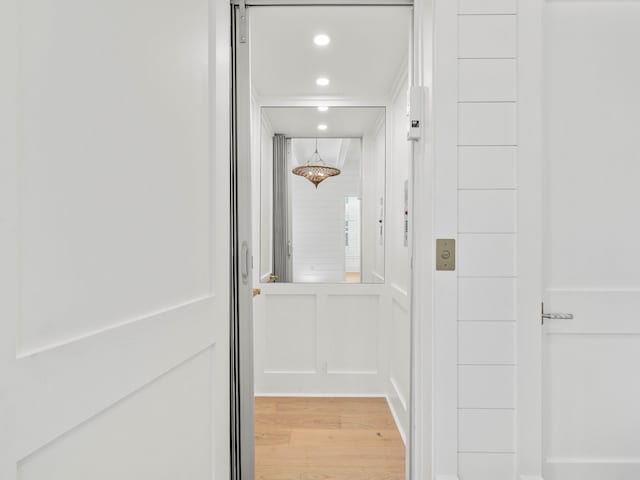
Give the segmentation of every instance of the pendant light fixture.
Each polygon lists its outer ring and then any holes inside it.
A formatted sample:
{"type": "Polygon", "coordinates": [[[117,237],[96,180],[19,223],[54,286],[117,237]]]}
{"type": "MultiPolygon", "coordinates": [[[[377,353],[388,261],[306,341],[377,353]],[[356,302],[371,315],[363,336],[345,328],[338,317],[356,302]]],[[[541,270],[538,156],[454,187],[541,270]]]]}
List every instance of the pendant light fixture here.
{"type": "Polygon", "coordinates": [[[317,187],[323,181],[330,177],[339,175],[342,172],[337,168],[326,165],[318,153],[318,140],[316,137],[315,151],[305,165],[296,167],[292,171],[293,174],[304,177],[317,187]]]}

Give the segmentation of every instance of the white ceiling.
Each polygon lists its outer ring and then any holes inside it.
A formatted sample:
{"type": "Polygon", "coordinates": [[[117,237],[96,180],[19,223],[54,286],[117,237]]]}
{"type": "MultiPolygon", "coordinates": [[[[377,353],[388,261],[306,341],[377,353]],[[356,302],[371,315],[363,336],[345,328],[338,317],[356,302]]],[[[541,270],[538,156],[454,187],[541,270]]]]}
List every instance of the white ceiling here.
{"type": "Polygon", "coordinates": [[[312,137],[326,138],[339,137],[361,137],[378,122],[382,120],[384,113],[384,108],[370,107],[331,107],[325,112],[319,112],[316,107],[268,107],[262,109],[262,113],[271,125],[275,133],[285,134],[289,137],[297,138],[312,137]],[[323,132],[316,127],[320,124],[326,124],[328,128],[323,132]]]}
{"type": "MultiPolygon", "coordinates": [[[[328,165],[335,166],[341,169],[345,167],[346,162],[360,161],[360,139],[326,138],[323,139],[319,139],[317,144],[318,152],[324,162],[328,165]]],[[[316,148],[315,139],[306,139],[294,138],[292,141],[292,166],[302,165],[308,162],[316,148]]]]}
{"type": "Polygon", "coordinates": [[[362,98],[385,98],[389,96],[401,69],[406,69],[410,27],[410,11],[409,7],[373,6],[361,7],[336,6],[290,7],[250,7],[250,31],[252,86],[260,97],[316,97],[320,96],[362,98]],[[325,47],[318,47],[313,42],[313,36],[323,32],[331,37],[331,43],[325,47]],[[327,76],[331,82],[328,87],[318,87],[314,81],[320,76],[327,76]]]}

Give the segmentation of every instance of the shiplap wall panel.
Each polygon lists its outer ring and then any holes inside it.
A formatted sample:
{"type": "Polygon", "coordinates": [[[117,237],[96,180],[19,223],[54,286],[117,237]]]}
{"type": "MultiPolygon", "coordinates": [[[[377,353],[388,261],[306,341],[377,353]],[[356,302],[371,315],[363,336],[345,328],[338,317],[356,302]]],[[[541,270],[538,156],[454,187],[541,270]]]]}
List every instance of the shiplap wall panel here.
{"type": "Polygon", "coordinates": [[[509,453],[495,453],[491,454],[477,453],[462,453],[459,457],[459,476],[460,480],[514,480],[516,473],[516,458],[515,454],[509,453]]]}
{"type": "Polygon", "coordinates": [[[516,360],[515,343],[515,322],[490,322],[464,321],[459,323],[459,339],[458,360],[460,364],[491,365],[514,365],[516,360]]]}
{"type": "Polygon", "coordinates": [[[515,189],[517,185],[516,170],[517,163],[516,156],[516,147],[504,146],[459,146],[458,151],[458,188],[463,189],[515,189]]]}
{"type": "Polygon", "coordinates": [[[459,114],[458,139],[459,145],[516,145],[516,108],[514,102],[501,102],[495,103],[489,102],[477,103],[459,103],[459,114]]]}
{"type": "Polygon", "coordinates": [[[459,408],[515,408],[515,367],[511,366],[460,365],[459,370],[459,408]]]}
{"type": "Polygon", "coordinates": [[[515,101],[517,96],[516,79],[516,59],[460,59],[458,79],[460,101],[515,101]]]}
{"type": "Polygon", "coordinates": [[[459,234],[459,275],[466,276],[483,276],[490,277],[515,275],[516,268],[515,263],[515,235],[511,234],[459,234]]]}
{"type": "Polygon", "coordinates": [[[515,452],[515,411],[510,409],[461,409],[458,416],[459,426],[459,452],[492,453],[510,453],[515,452]]]}
{"type": "Polygon", "coordinates": [[[459,14],[503,14],[516,13],[517,6],[516,5],[516,0],[459,0],[459,14]]]}
{"type": "Polygon", "coordinates": [[[516,313],[517,170],[517,83],[517,21],[515,0],[458,0],[458,231],[459,235],[458,278],[458,472],[460,480],[513,480],[516,476],[515,412],[516,398],[516,313]]]}
{"type": "Polygon", "coordinates": [[[459,209],[458,228],[459,233],[507,233],[516,231],[516,192],[511,190],[460,190],[458,200],[459,209]]]}
{"type": "Polygon", "coordinates": [[[458,48],[459,58],[515,58],[517,49],[516,32],[516,19],[514,15],[460,15],[459,20],[459,43],[458,48]]]}
{"type": "Polygon", "coordinates": [[[458,318],[462,321],[468,320],[477,321],[483,320],[498,321],[510,321],[515,319],[515,279],[511,278],[460,278],[458,288],[458,318]]]}

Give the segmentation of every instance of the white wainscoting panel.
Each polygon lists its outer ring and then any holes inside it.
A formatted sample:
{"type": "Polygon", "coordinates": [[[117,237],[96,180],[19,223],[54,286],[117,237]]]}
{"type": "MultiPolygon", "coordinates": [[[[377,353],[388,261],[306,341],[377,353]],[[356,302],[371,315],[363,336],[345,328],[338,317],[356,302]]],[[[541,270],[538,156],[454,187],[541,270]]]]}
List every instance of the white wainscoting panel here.
{"type": "Polygon", "coordinates": [[[266,296],[265,337],[261,340],[266,342],[266,350],[264,368],[265,372],[298,373],[315,373],[317,369],[317,298],[312,295],[279,295],[277,296],[266,296]]]}
{"type": "Polygon", "coordinates": [[[517,49],[516,34],[516,15],[460,15],[459,20],[459,43],[458,48],[459,58],[515,58],[517,49]]]}
{"type": "Polygon", "coordinates": [[[355,374],[377,374],[379,367],[379,329],[381,301],[379,296],[356,295],[351,296],[329,295],[327,299],[326,316],[323,317],[324,321],[319,324],[320,339],[327,365],[327,373],[333,375],[350,373],[355,374]]]}
{"type": "Polygon", "coordinates": [[[255,373],[256,395],[272,395],[295,396],[305,395],[346,396],[385,396],[388,377],[388,336],[384,333],[388,327],[391,311],[390,300],[385,284],[262,284],[262,294],[254,298],[255,354],[255,373]]]}
{"type": "Polygon", "coordinates": [[[582,471],[590,479],[599,474],[609,477],[615,472],[620,472],[620,479],[636,478],[640,468],[640,416],[640,381],[636,381],[638,374],[637,366],[640,362],[640,333],[588,333],[584,332],[568,333],[548,333],[545,369],[545,400],[547,405],[554,407],[547,410],[545,438],[547,467],[553,470],[554,478],[576,478],[582,471]]]}

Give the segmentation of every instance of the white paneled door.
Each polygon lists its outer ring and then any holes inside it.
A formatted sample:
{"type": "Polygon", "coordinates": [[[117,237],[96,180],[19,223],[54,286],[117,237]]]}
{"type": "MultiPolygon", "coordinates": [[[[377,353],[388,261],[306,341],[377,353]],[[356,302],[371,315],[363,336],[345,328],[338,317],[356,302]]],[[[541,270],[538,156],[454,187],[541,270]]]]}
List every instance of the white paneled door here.
{"type": "Polygon", "coordinates": [[[213,108],[217,95],[228,92],[228,50],[211,48],[218,39],[228,43],[229,33],[214,26],[228,20],[228,11],[207,0],[10,0],[0,2],[0,309],[0,479],[5,480],[204,480],[228,478],[229,367],[228,334],[228,110],[213,108]]]}
{"type": "Polygon", "coordinates": [[[636,2],[547,2],[545,66],[545,114],[547,157],[545,161],[544,250],[544,304],[546,312],[565,312],[574,314],[573,320],[544,320],[544,480],[634,480],[640,477],[640,227],[638,220],[640,165],[637,160],[637,113],[640,109],[640,64],[637,60],[637,46],[640,41],[640,5],[636,2]]]}

